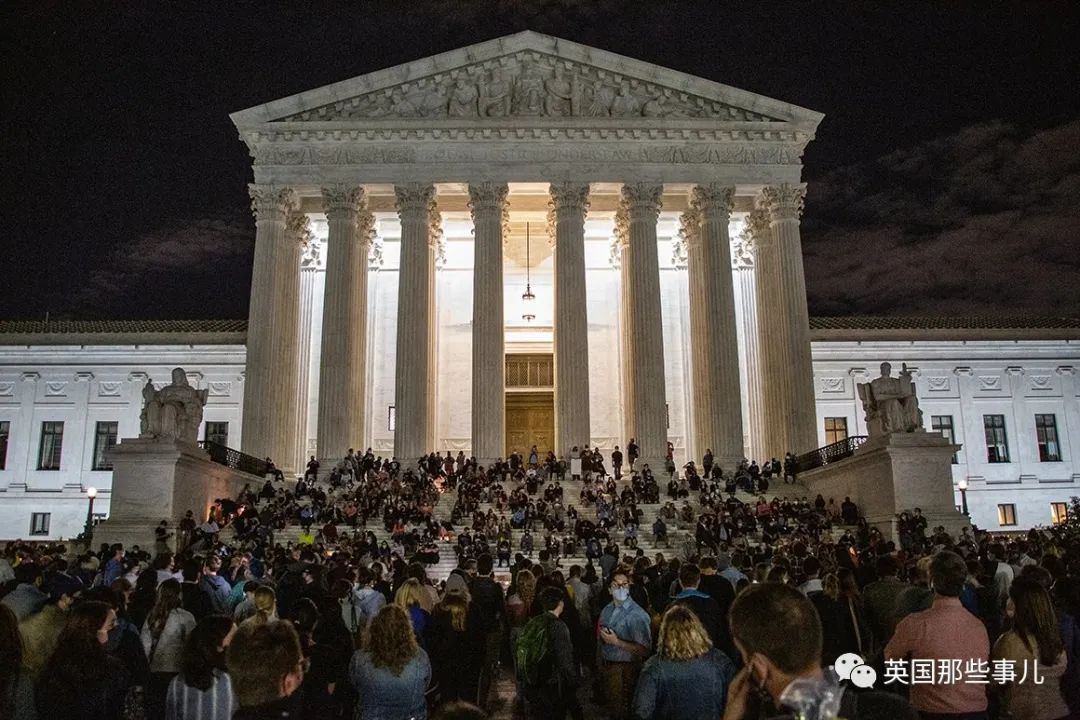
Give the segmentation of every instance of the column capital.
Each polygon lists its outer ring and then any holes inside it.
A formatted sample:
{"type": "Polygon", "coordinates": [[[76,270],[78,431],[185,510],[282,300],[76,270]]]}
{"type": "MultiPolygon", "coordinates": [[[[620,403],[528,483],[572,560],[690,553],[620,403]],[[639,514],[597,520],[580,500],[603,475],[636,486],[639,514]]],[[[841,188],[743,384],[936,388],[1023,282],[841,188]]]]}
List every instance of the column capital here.
{"type": "Polygon", "coordinates": [[[547,229],[550,245],[556,248],[556,226],[561,221],[583,223],[589,208],[589,200],[590,184],[568,181],[552,182],[549,187],[550,198],[548,203],[547,222],[547,229]]]}
{"type": "Polygon", "coordinates": [[[469,183],[468,188],[469,198],[468,205],[473,221],[476,222],[478,217],[487,213],[502,215],[506,211],[507,205],[508,187],[506,183],[482,182],[478,183],[469,183]]]}
{"type": "Polygon", "coordinates": [[[679,222],[678,238],[672,244],[672,263],[676,268],[683,269],[687,267],[689,252],[692,247],[697,247],[701,237],[701,214],[698,208],[692,205],[680,215],[679,222]]]}
{"type": "Polygon", "coordinates": [[[313,241],[313,236],[310,225],[310,220],[307,214],[294,210],[288,214],[286,221],[286,231],[290,239],[303,247],[307,247],[313,241]]]}
{"type": "Polygon", "coordinates": [[[621,206],[625,209],[628,221],[644,221],[655,222],[662,207],[661,199],[663,191],[663,184],[637,183],[625,183],[621,189],[621,206]]]}
{"type": "Polygon", "coordinates": [[[786,221],[791,220],[798,221],[803,213],[806,184],[789,184],[785,183],[777,186],[767,186],[762,190],[760,205],[767,211],[770,222],[786,221]]]}
{"type": "Polygon", "coordinates": [[[395,207],[401,219],[427,219],[435,205],[435,189],[433,184],[413,183],[402,185],[395,185],[395,207]]]}
{"type": "Polygon", "coordinates": [[[691,192],[690,204],[700,212],[702,219],[727,221],[733,208],[735,188],[717,183],[694,186],[691,192]]]}
{"type": "Polygon", "coordinates": [[[350,220],[361,210],[365,203],[365,193],[362,187],[347,185],[322,186],[321,190],[325,210],[328,220],[350,220]]]}
{"type": "Polygon", "coordinates": [[[248,187],[252,203],[252,209],[256,222],[269,221],[285,222],[287,214],[294,208],[298,206],[298,200],[292,188],[273,185],[251,183],[248,187]]]}

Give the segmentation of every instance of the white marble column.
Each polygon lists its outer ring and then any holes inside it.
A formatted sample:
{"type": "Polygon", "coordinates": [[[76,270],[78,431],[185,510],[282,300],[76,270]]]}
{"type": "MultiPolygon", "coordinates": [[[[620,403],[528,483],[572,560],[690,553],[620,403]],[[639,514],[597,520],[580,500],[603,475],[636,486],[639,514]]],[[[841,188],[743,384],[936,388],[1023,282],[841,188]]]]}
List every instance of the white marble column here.
{"type": "Polygon", "coordinates": [[[474,226],[473,300],[472,323],[472,404],[471,423],[472,453],[481,465],[487,465],[504,455],[505,441],[505,391],[503,257],[504,226],[508,221],[507,184],[485,182],[469,185],[469,205],[474,226]]]}
{"type": "Polygon", "coordinates": [[[318,436],[317,446],[320,460],[331,466],[343,457],[349,448],[364,450],[367,348],[368,255],[374,232],[374,217],[366,209],[363,189],[355,186],[334,186],[321,189],[328,222],[328,236],[322,326],[319,383],[318,436]]]}
{"type": "Polygon", "coordinates": [[[742,235],[732,243],[732,263],[739,291],[742,311],[741,326],[744,377],[743,392],[746,399],[745,450],[747,457],[762,462],[771,458],[766,453],[763,438],[765,433],[763,404],[758,311],[756,290],[757,274],[755,259],[755,238],[769,231],[767,217],[761,209],[755,209],[748,215],[742,235]]]}
{"type": "Polygon", "coordinates": [[[662,324],[656,225],[661,205],[662,185],[635,183],[623,185],[616,225],[622,244],[622,260],[624,283],[628,359],[629,423],[640,449],[639,469],[645,463],[658,475],[663,473],[667,436],[666,421],[667,417],[662,324]]]}
{"type": "Polygon", "coordinates": [[[803,206],[805,186],[784,184],[764,188],[760,202],[769,219],[769,232],[762,235],[756,252],[760,354],[763,380],[764,428],[763,446],[767,454],[782,458],[785,452],[804,453],[817,447],[813,377],[808,314],[799,222],[803,206]]]}
{"type": "Polygon", "coordinates": [[[315,283],[318,272],[316,261],[319,249],[317,244],[313,239],[301,251],[300,285],[299,296],[298,351],[299,355],[298,364],[299,371],[297,389],[298,407],[296,427],[297,447],[297,468],[306,468],[309,434],[318,424],[309,426],[310,421],[309,414],[310,389],[313,379],[311,369],[312,334],[314,318],[315,283]]]}
{"type": "Polygon", "coordinates": [[[548,222],[554,250],[554,328],[553,337],[555,372],[555,445],[557,454],[568,457],[572,448],[590,444],[591,432],[590,416],[589,361],[586,275],[584,248],[584,222],[588,207],[589,184],[585,183],[551,183],[548,222]]]}
{"type": "Polygon", "coordinates": [[[299,309],[299,273],[300,233],[306,231],[306,217],[295,212],[298,200],[290,188],[254,184],[249,186],[256,223],[256,236],[248,324],[241,450],[257,457],[272,457],[285,473],[294,472],[295,444],[296,385],[298,374],[297,328],[299,309]]]}
{"type": "Polygon", "coordinates": [[[412,183],[395,187],[396,205],[401,224],[401,240],[397,320],[395,394],[396,420],[393,452],[400,462],[411,467],[420,456],[429,452],[430,408],[429,397],[432,344],[431,323],[434,264],[432,248],[434,233],[433,218],[436,214],[434,185],[412,183]]]}
{"type": "Polygon", "coordinates": [[[725,469],[734,469],[743,458],[742,421],[737,329],[728,224],[734,196],[734,188],[712,184],[694,187],[691,197],[691,212],[684,217],[691,231],[687,233],[688,272],[690,284],[692,399],[695,458],[700,459],[706,449],[712,449],[715,460],[725,469]]]}

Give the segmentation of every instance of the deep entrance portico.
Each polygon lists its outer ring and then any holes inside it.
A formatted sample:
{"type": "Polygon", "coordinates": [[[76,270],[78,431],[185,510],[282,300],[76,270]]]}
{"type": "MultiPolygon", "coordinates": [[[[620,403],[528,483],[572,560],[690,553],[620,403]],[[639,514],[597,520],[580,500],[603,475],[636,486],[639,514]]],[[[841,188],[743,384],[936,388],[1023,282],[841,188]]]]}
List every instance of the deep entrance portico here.
{"type": "Polygon", "coordinates": [[[467,403],[452,387],[441,387],[436,290],[446,225],[471,224],[471,312],[468,324],[470,434],[458,447],[486,462],[502,455],[507,448],[505,354],[532,349],[554,353],[554,448],[563,455],[574,445],[597,444],[591,413],[603,401],[618,403],[623,426],[608,435],[637,438],[644,461],[659,464],[666,450],[668,412],[657,227],[677,211],[689,311],[689,450],[699,457],[707,446],[726,465],[743,458],[809,449],[816,444],[809,335],[799,231],[802,203],[801,156],[822,115],[695,77],[547,36],[524,32],[363,76],[236,113],[232,116],[254,159],[253,203],[257,228],[248,342],[242,449],[296,471],[303,457],[302,400],[306,396],[300,266],[312,219],[326,223],[325,279],[318,364],[317,454],[331,460],[370,438],[371,404],[368,264],[381,223],[393,228],[399,250],[394,338],[393,453],[404,461],[445,446],[434,422],[442,402],[467,403]],[[546,339],[507,340],[505,250],[521,220],[540,227],[545,219],[551,243],[551,317],[546,339]],[[618,307],[620,347],[590,347],[589,309],[597,303],[588,286],[587,223],[609,221],[619,294],[605,299],[618,307]],[[603,374],[596,355],[618,353],[618,372],[603,374]],[[750,269],[751,280],[736,287],[733,268],[750,269]],[[598,394],[596,384],[609,382],[614,393],[598,394]],[[744,230],[733,238],[733,222],[744,230]]]}

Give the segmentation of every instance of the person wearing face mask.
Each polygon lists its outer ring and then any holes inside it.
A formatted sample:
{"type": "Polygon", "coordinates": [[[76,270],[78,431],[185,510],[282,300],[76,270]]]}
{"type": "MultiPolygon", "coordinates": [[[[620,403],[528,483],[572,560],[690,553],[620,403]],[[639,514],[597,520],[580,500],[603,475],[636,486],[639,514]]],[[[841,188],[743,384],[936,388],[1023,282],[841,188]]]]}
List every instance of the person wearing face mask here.
{"type": "Polygon", "coordinates": [[[631,717],[631,704],[643,661],[651,654],[652,640],[650,615],[630,597],[631,578],[629,568],[619,567],[613,571],[609,588],[613,600],[602,609],[599,620],[600,669],[604,690],[604,698],[609,717],[615,720],[631,717]]]}
{"type": "Polygon", "coordinates": [[[784,712],[774,720],[811,717],[821,720],[837,718],[852,720],[919,720],[919,716],[901,697],[885,692],[864,691],[856,694],[850,685],[838,685],[819,664],[823,640],[821,623],[812,602],[796,588],[781,583],[762,583],[751,586],[737,596],[730,610],[730,626],[743,666],[730,685],[723,720],[755,720],[762,716],[761,705],[767,701],[784,712]]]}

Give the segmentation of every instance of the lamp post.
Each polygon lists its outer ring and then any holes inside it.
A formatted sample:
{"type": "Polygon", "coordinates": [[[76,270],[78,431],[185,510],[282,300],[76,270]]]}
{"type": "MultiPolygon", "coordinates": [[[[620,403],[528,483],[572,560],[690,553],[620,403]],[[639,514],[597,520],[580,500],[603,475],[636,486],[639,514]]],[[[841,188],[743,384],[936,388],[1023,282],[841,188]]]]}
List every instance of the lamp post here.
{"type": "Polygon", "coordinates": [[[93,522],[93,507],[97,492],[96,488],[92,487],[88,487],[86,491],[88,502],[88,508],[84,532],[86,547],[88,551],[92,546],[93,522]]]}
{"type": "Polygon", "coordinates": [[[958,487],[961,497],[961,510],[964,515],[969,515],[967,499],[966,495],[968,487],[968,482],[967,478],[961,478],[958,482],[958,487]]]}

